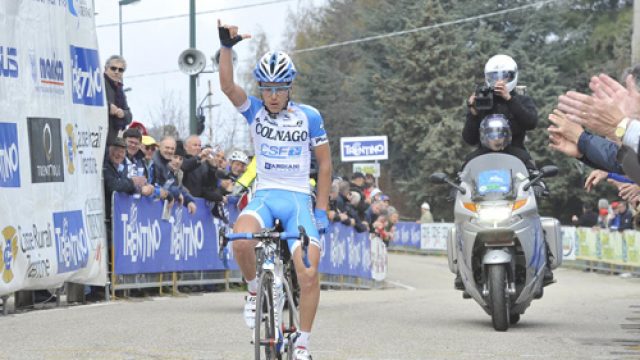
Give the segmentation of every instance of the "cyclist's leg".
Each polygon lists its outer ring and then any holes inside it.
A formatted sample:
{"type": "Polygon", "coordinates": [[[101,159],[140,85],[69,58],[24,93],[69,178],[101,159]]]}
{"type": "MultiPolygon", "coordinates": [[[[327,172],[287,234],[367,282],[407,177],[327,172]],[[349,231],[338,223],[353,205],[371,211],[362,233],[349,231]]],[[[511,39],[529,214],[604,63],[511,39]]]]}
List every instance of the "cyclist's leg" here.
{"type": "Polygon", "coordinates": [[[310,238],[310,244],[308,248],[308,259],[310,263],[310,268],[306,268],[303,262],[301,244],[300,240],[295,239],[287,241],[292,254],[300,288],[300,330],[304,332],[310,332],[313,324],[319,301],[320,293],[320,289],[318,267],[320,256],[320,246],[319,235],[314,222],[312,210],[311,197],[308,195],[300,193],[289,193],[291,199],[290,212],[288,217],[284,221],[286,233],[298,233],[298,225],[302,225],[310,238]]]}
{"type": "MultiPolygon", "coordinates": [[[[241,213],[234,226],[234,233],[258,232],[263,228],[273,226],[273,217],[269,209],[265,204],[266,196],[263,192],[258,192],[252,200],[241,213]]],[[[236,240],[232,242],[235,259],[239,266],[246,280],[249,282],[256,278],[256,269],[255,246],[258,242],[254,240],[236,240]]],[[[255,289],[248,290],[255,292],[255,289]]]]}

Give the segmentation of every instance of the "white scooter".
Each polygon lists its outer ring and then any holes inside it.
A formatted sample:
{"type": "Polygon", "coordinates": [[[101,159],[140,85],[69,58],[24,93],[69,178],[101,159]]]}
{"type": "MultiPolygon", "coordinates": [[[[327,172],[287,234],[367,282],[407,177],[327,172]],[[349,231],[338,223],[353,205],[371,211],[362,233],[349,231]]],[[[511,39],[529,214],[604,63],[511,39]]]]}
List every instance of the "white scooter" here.
{"type": "Polygon", "coordinates": [[[491,316],[495,330],[506,331],[510,324],[517,323],[534,298],[541,298],[543,293],[543,279],[546,265],[555,270],[562,262],[562,245],[559,221],[552,218],[541,218],[538,214],[536,198],[532,187],[540,182],[541,178],[554,176],[559,172],[556,166],[541,167],[539,175],[531,179],[525,166],[517,157],[503,153],[489,153],[475,158],[468,162],[460,174],[461,184],[454,183],[443,173],[432,173],[430,180],[436,183],[446,183],[457,189],[454,212],[455,226],[449,234],[448,247],[449,268],[454,273],[459,273],[464,289],[463,298],[473,298],[491,316]]]}

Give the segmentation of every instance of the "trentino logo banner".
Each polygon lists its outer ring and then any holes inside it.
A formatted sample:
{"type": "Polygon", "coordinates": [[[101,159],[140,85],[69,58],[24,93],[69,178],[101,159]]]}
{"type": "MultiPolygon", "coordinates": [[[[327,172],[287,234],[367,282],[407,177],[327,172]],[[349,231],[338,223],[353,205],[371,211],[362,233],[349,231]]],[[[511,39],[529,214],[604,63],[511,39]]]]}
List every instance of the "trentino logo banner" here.
{"type": "Polygon", "coordinates": [[[48,118],[27,118],[31,166],[32,183],[63,182],[64,180],[63,160],[61,136],[60,119],[48,118]]]}
{"type": "Polygon", "coordinates": [[[20,172],[19,153],[17,131],[17,127],[15,123],[0,123],[0,187],[20,187],[20,172]]]}
{"type": "Polygon", "coordinates": [[[72,96],[74,104],[80,104],[90,106],[103,106],[105,94],[104,87],[104,81],[100,66],[99,57],[97,50],[78,47],[70,45],[71,72],[72,80],[72,96]]]}

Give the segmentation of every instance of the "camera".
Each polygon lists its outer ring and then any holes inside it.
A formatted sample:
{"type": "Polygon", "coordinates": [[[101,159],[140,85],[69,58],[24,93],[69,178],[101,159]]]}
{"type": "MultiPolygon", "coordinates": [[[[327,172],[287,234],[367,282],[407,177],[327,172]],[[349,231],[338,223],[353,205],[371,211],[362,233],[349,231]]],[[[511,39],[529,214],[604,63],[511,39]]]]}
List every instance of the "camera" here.
{"type": "Polygon", "coordinates": [[[475,108],[478,110],[489,110],[493,108],[494,88],[483,84],[476,86],[475,95],[475,108]]]}

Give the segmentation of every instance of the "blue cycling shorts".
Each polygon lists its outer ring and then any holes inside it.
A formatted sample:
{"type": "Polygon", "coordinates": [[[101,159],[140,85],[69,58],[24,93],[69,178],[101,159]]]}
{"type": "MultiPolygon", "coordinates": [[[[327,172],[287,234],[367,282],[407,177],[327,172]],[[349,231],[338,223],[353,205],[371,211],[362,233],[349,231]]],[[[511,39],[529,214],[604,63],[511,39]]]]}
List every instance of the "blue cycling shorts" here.
{"type": "MultiPolygon", "coordinates": [[[[311,196],[303,193],[284,190],[272,189],[260,190],[256,192],[253,198],[240,215],[250,215],[257,219],[262,228],[270,228],[274,226],[275,219],[279,219],[287,233],[299,233],[298,226],[302,225],[310,239],[311,243],[321,248],[319,233],[315,225],[313,213],[311,196]]],[[[289,239],[288,244],[291,254],[300,244],[300,239],[289,239]]]]}

